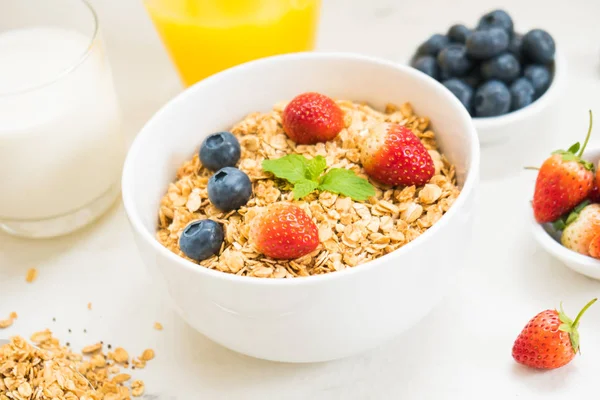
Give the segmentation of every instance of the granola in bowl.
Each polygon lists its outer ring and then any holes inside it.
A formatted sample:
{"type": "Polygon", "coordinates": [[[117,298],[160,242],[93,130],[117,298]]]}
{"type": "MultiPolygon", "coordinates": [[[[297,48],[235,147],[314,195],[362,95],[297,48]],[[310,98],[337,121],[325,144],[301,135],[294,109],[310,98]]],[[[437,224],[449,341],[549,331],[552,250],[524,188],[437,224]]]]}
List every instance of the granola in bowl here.
{"type": "MultiPolygon", "coordinates": [[[[456,183],[454,168],[439,151],[427,117],[417,116],[408,102],[400,106],[388,105],[383,112],[373,109],[370,105],[339,99],[335,103],[343,112],[343,124],[333,138],[313,143],[284,129],[283,113],[290,103],[277,104],[267,113],[252,113],[231,128],[231,133],[239,142],[241,152],[237,166],[250,180],[252,192],[245,204],[227,211],[210,201],[209,180],[220,174],[204,166],[198,153],[178,169],[175,182],[171,183],[160,204],[157,237],[160,243],[173,252],[204,267],[238,275],[266,278],[289,278],[327,273],[357,266],[389,253],[412,241],[438,221],[458,197],[460,190],[456,183]],[[414,180],[417,184],[388,185],[371,178],[363,166],[366,162],[361,145],[377,125],[382,123],[412,131],[416,141],[430,157],[431,171],[426,180],[414,180]],[[272,212],[271,205],[280,203],[293,205],[302,210],[316,226],[318,242],[310,252],[294,259],[266,256],[252,234],[256,221],[272,212]],[[373,188],[369,196],[343,195],[344,191],[324,189],[316,183],[298,196],[298,184],[266,170],[264,160],[278,160],[291,155],[310,161],[320,157],[324,162],[320,183],[333,170],[350,170],[355,182],[362,181],[373,188]],[[180,247],[180,236],[192,222],[210,220],[218,223],[209,228],[213,238],[222,233],[222,240],[209,258],[193,259],[180,247]]],[[[412,170],[415,175],[423,171],[412,170]]]]}

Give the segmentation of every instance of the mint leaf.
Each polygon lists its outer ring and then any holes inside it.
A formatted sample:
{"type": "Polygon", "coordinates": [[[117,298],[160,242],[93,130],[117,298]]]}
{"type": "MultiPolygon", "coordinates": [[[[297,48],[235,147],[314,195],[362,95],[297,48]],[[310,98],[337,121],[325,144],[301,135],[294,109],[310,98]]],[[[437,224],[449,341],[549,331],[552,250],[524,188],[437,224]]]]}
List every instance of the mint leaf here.
{"type": "Polygon", "coordinates": [[[262,166],[263,170],[270,172],[278,178],[286,180],[293,184],[306,179],[308,160],[303,156],[295,154],[290,154],[278,159],[266,160],[262,161],[262,166]]]}
{"type": "Polygon", "coordinates": [[[293,190],[294,200],[298,200],[306,196],[316,190],[318,186],[317,182],[310,180],[306,179],[295,183],[293,190]]]}
{"type": "Polygon", "coordinates": [[[320,155],[318,155],[307,162],[307,174],[306,178],[314,181],[318,181],[318,179],[321,174],[326,168],[326,158],[320,155]]]}
{"type": "Polygon", "coordinates": [[[327,191],[344,195],[349,197],[357,201],[363,201],[374,195],[375,195],[375,189],[366,179],[358,177],[353,171],[347,169],[335,168],[330,170],[327,174],[322,177],[318,189],[327,191]]]}

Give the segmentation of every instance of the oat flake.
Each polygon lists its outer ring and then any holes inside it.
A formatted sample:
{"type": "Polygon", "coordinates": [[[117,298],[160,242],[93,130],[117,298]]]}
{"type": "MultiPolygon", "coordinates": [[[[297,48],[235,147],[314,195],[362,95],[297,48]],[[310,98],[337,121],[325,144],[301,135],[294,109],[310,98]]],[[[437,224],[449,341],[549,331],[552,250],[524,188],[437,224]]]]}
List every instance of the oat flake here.
{"type": "Polygon", "coordinates": [[[37,278],[38,274],[38,273],[37,269],[33,268],[31,268],[27,271],[26,278],[26,282],[31,283],[37,278]]]}

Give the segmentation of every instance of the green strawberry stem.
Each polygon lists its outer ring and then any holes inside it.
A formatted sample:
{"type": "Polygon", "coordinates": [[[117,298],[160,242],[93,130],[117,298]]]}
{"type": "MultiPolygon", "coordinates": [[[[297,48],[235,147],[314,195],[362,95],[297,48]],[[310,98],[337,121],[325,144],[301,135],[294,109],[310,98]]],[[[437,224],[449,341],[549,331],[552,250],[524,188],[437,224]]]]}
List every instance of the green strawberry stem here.
{"type": "Polygon", "coordinates": [[[576,156],[581,157],[589,141],[591,135],[593,123],[592,111],[590,109],[589,112],[589,126],[587,134],[584,143],[579,152],[576,156]]]}
{"type": "Polygon", "coordinates": [[[526,170],[538,170],[539,172],[540,168],[538,167],[531,166],[527,166],[523,168],[526,170]]]}
{"type": "Polygon", "coordinates": [[[583,308],[576,317],[572,325],[576,328],[578,325],[579,321],[582,316],[598,299],[596,298],[594,298],[583,307],[583,308]]]}
{"type": "Polygon", "coordinates": [[[578,329],[579,320],[589,307],[597,301],[597,298],[594,298],[584,306],[577,316],[573,322],[563,311],[562,304],[559,313],[559,319],[561,323],[558,330],[568,333],[573,351],[578,354],[580,347],[580,339],[578,329]]]}

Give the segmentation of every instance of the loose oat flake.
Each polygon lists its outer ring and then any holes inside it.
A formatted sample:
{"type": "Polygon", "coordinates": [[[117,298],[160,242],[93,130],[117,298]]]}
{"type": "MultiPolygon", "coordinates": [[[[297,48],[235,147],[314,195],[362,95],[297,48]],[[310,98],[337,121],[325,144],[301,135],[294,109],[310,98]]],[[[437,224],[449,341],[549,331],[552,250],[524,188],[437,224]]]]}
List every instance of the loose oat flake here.
{"type": "Polygon", "coordinates": [[[146,349],[146,351],[145,349],[140,357],[139,357],[140,359],[145,361],[149,361],[153,359],[155,355],[154,351],[151,349],[146,349]]]}
{"type": "Polygon", "coordinates": [[[0,320],[0,329],[5,329],[13,325],[14,321],[18,317],[17,313],[13,311],[9,314],[9,318],[0,320]]]}
{"type": "Polygon", "coordinates": [[[202,166],[196,154],[178,169],[175,182],[170,184],[160,204],[157,238],[161,244],[180,256],[186,258],[178,246],[178,239],[187,224],[194,220],[210,218],[225,226],[225,242],[220,254],[199,262],[204,267],[238,275],[268,278],[288,278],[328,273],[354,267],[389,253],[412,241],[437,222],[452,205],[460,193],[456,180],[454,166],[440,153],[428,118],[416,115],[408,102],[400,106],[388,105],[383,113],[363,104],[341,100],[336,102],[345,113],[345,127],[333,141],[311,145],[298,145],[287,137],[281,126],[281,113],[286,103],[277,104],[271,112],[250,114],[230,129],[240,142],[242,152],[238,168],[248,175],[253,185],[253,195],[247,205],[235,211],[225,213],[215,208],[208,199],[207,184],[213,172],[202,166]],[[288,181],[276,178],[262,168],[263,161],[280,159],[291,154],[297,154],[311,161],[319,156],[325,159],[326,173],[334,169],[350,170],[359,178],[369,179],[360,163],[359,143],[368,132],[368,125],[377,122],[389,122],[408,127],[421,141],[433,159],[435,170],[433,178],[424,186],[389,187],[370,181],[375,188],[375,194],[366,201],[359,201],[328,191],[310,191],[299,200],[294,200],[293,186],[288,181]],[[248,240],[250,223],[267,205],[279,201],[289,201],[301,207],[318,226],[320,243],[318,248],[310,254],[295,260],[274,260],[259,254],[248,240]]]}
{"type": "Polygon", "coordinates": [[[26,282],[31,283],[37,278],[38,274],[38,273],[37,269],[33,268],[31,268],[27,271],[26,278],[26,282]]]}
{"type": "Polygon", "coordinates": [[[11,318],[7,319],[0,320],[0,329],[4,329],[9,327],[12,326],[13,322],[13,319],[11,318]]]}
{"type": "Polygon", "coordinates": [[[81,354],[73,352],[67,347],[61,345],[48,329],[32,335],[31,341],[35,343],[35,347],[20,337],[13,337],[9,343],[0,347],[0,400],[124,400],[140,396],[144,393],[144,382],[137,380],[129,383],[132,375],[122,372],[121,367],[102,352],[102,343],[94,344],[83,349],[81,354]]]}

